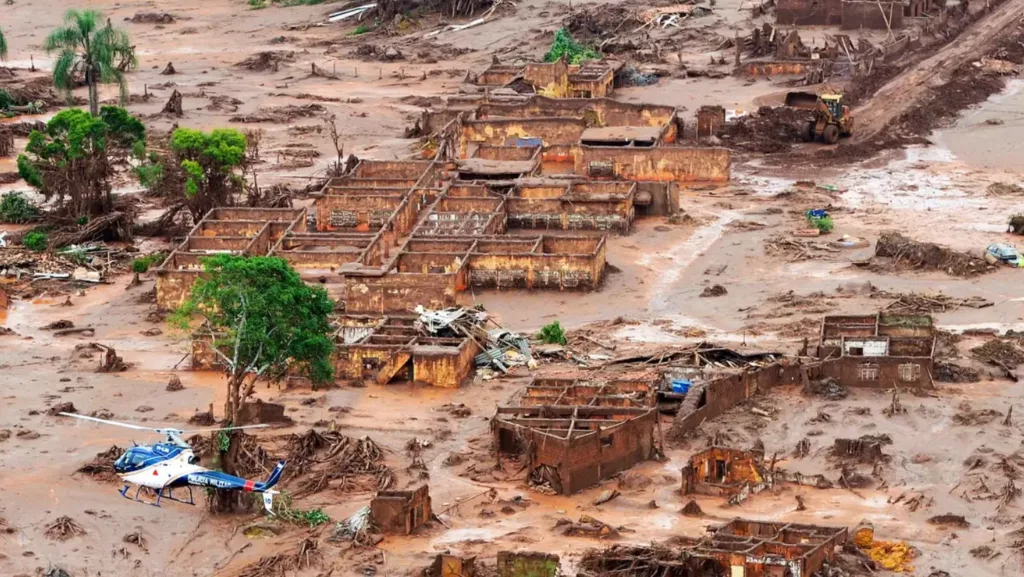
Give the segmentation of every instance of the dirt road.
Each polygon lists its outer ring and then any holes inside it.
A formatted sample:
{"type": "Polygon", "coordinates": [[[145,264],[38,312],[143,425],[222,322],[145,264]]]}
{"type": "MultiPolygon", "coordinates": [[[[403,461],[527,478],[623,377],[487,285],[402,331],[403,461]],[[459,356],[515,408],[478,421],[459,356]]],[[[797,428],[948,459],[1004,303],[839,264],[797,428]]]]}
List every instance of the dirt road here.
{"type": "Polygon", "coordinates": [[[1002,33],[1011,27],[1024,14],[1024,0],[1008,0],[1000,6],[974,23],[953,41],[939,49],[934,55],[906,69],[879,90],[867,103],[856,110],[858,133],[855,138],[856,142],[868,141],[877,135],[902,114],[910,110],[929,90],[944,85],[951,73],[965,62],[978,58],[1001,37],[1002,33]]]}

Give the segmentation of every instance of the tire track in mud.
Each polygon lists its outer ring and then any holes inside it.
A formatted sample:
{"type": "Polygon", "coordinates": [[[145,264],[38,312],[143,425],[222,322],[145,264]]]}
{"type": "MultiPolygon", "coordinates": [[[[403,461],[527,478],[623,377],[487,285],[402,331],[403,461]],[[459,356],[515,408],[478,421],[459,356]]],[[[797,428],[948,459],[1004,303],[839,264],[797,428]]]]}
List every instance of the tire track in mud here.
{"type": "Polygon", "coordinates": [[[912,110],[933,88],[941,86],[949,79],[949,75],[965,62],[978,58],[987,50],[999,42],[1007,31],[1017,24],[1024,12],[1024,0],[1007,0],[993,11],[977,20],[960,33],[958,37],[938,50],[935,54],[907,68],[877,91],[867,103],[855,110],[857,132],[852,140],[857,143],[870,141],[903,114],[912,110]]]}
{"type": "Polygon", "coordinates": [[[695,262],[700,255],[712,247],[722,236],[728,224],[740,218],[739,212],[728,210],[717,213],[710,213],[717,218],[714,222],[701,227],[685,240],[670,247],[666,251],[644,255],[637,261],[641,265],[657,271],[655,259],[669,259],[672,265],[661,270],[650,290],[646,311],[653,317],[666,316],[679,316],[668,307],[672,287],[687,269],[695,262]]]}

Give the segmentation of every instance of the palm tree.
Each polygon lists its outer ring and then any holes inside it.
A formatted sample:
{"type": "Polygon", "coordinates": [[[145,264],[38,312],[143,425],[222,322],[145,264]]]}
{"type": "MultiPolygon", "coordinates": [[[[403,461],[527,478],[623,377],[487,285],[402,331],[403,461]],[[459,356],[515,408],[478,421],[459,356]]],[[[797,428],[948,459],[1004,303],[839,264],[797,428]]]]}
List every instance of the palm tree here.
{"type": "Polygon", "coordinates": [[[8,48],[6,40],[2,30],[0,30],[0,60],[5,60],[7,56],[8,52],[8,48]]]}
{"type": "Polygon", "coordinates": [[[100,12],[93,10],[77,10],[71,9],[64,14],[64,26],[56,29],[47,37],[44,46],[48,53],[59,53],[53,65],[53,82],[55,87],[70,99],[75,77],[83,78],[88,87],[90,111],[96,117],[99,112],[97,85],[101,83],[110,84],[115,83],[119,85],[121,105],[128,99],[128,87],[123,72],[138,66],[128,34],[112,27],[108,18],[105,25],[101,24],[103,17],[100,12]]]}

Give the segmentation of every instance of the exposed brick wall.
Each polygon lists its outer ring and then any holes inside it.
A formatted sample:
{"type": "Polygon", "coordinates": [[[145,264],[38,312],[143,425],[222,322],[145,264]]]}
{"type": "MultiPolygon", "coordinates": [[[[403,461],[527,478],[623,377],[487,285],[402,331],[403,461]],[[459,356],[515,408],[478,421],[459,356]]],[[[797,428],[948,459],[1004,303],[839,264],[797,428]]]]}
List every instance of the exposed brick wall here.
{"type": "Polygon", "coordinates": [[[852,30],[864,28],[868,29],[887,30],[886,20],[889,19],[889,26],[894,30],[903,28],[904,8],[902,2],[887,2],[853,1],[843,0],[842,5],[842,18],[841,29],[852,30]]]}

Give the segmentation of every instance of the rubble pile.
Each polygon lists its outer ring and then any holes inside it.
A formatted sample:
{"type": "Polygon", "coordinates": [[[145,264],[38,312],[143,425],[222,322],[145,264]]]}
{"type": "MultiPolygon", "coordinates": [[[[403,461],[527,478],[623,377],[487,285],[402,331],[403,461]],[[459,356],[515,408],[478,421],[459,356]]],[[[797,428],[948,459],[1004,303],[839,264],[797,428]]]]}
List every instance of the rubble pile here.
{"type": "Polygon", "coordinates": [[[333,431],[321,432],[311,429],[301,435],[291,435],[286,446],[286,459],[291,467],[285,473],[286,480],[293,489],[293,495],[297,497],[317,493],[329,488],[339,492],[366,490],[386,490],[396,483],[395,473],[385,464],[383,450],[369,437],[355,439],[333,431]]]}
{"type": "Polygon", "coordinates": [[[68,516],[61,516],[53,522],[48,525],[44,531],[44,536],[52,540],[63,542],[75,537],[81,536],[87,533],[75,520],[68,516]]]}
{"type": "MultiPolygon", "coordinates": [[[[530,344],[528,339],[497,324],[486,312],[463,307],[438,310],[430,310],[418,305],[415,310],[419,316],[414,325],[422,335],[433,337],[468,338],[477,343],[483,350],[474,360],[477,367],[496,370],[507,374],[510,369],[521,365],[535,368],[537,364],[532,355],[530,344]]],[[[489,378],[493,373],[484,372],[484,378],[489,378]]]]}
{"type": "Polygon", "coordinates": [[[964,298],[951,297],[940,293],[933,294],[913,293],[894,293],[872,288],[871,298],[890,299],[894,301],[882,308],[886,311],[895,314],[926,314],[947,312],[963,308],[970,308],[979,309],[993,306],[994,302],[979,296],[972,296],[964,298]]]}
{"type": "Polygon", "coordinates": [[[259,560],[248,565],[239,573],[239,577],[277,577],[293,572],[318,567],[323,564],[323,552],[319,548],[319,541],[311,538],[305,538],[290,552],[260,557],[259,560]]]}
{"type": "Polygon", "coordinates": [[[1003,413],[993,409],[981,409],[977,410],[973,409],[969,403],[965,401],[957,407],[958,411],[952,418],[953,423],[960,426],[980,426],[989,424],[1004,416],[1003,413]]]}
{"type": "Polygon", "coordinates": [[[971,352],[975,358],[990,363],[1012,368],[1024,363],[1024,347],[1021,346],[1018,341],[1011,339],[992,339],[982,345],[972,348],[971,352]]]}
{"type": "Polygon", "coordinates": [[[830,401],[836,401],[844,399],[848,396],[849,391],[834,378],[827,377],[822,379],[808,381],[803,390],[804,394],[815,396],[820,396],[830,401]]]}
{"type": "Polygon", "coordinates": [[[567,536],[575,536],[588,537],[602,539],[614,539],[619,537],[621,528],[615,528],[600,520],[589,515],[582,515],[577,522],[573,522],[567,519],[561,519],[557,521],[553,529],[556,534],[567,536]]]}
{"type": "Polygon", "coordinates": [[[307,118],[317,116],[325,113],[327,109],[323,105],[315,103],[300,105],[290,105],[262,108],[253,114],[236,115],[229,118],[229,122],[242,123],[287,123],[299,118],[307,118]]]}
{"type": "Polygon", "coordinates": [[[765,249],[767,254],[774,255],[781,255],[792,261],[799,261],[811,259],[827,258],[842,251],[826,242],[824,242],[781,235],[777,235],[765,240],[765,249]]]}
{"type": "MultiPolygon", "coordinates": [[[[46,280],[71,283],[66,287],[69,291],[77,283],[98,283],[108,276],[119,274],[127,271],[132,254],[122,249],[108,247],[103,243],[89,243],[87,244],[73,244],[55,252],[35,252],[26,248],[9,246],[0,248],[0,278],[15,279],[16,282],[5,285],[5,290],[12,294],[26,296],[38,290],[37,281],[46,280]],[[36,281],[36,285],[29,284],[36,281]]],[[[53,288],[48,287],[51,292],[62,292],[53,288]]]]}
{"type": "Polygon", "coordinates": [[[957,251],[932,243],[919,242],[904,236],[898,232],[886,232],[881,235],[876,243],[875,257],[880,257],[888,260],[886,268],[893,270],[906,269],[941,270],[953,276],[968,277],[993,271],[994,267],[989,266],[983,258],[957,251]]]}
{"type": "Polygon", "coordinates": [[[934,366],[934,379],[939,382],[956,383],[967,383],[978,382],[980,378],[979,372],[972,368],[959,365],[954,363],[936,362],[934,366]]]}
{"type": "Polygon", "coordinates": [[[677,574],[676,570],[687,555],[671,548],[655,544],[651,546],[616,545],[604,550],[591,549],[585,552],[579,562],[580,574],[596,577],[613,577],[617,576],[642,577],[658,577],[677,574]]]}
{"type": "Polygon", "coordinates": [[[795,143],[801,141],[800,128],[808,119],[808,111],[785,107],[775,107],[761,106],[756,114],[740,117],[724,125],[721,137],[731,147],[746,152],[769,154],[789,151],[795,143]]]}
{"type": "Polygon", "coordinates": [[[236,66],[255,72],[270,71],[277,72],[281,64],[295,61],[295,55],[294,51],[263,51],[255,54],[236,64],[236,66]]]}
{"type": "Polygon", "coordinates": [[[99,481],[106,482],[116,482],[120,480],[113,468],[114,462],[126,451],[115,445],[105,451],[98,453],[93,460],[79,468],[76,472],[88,475],[99,481]]]}

